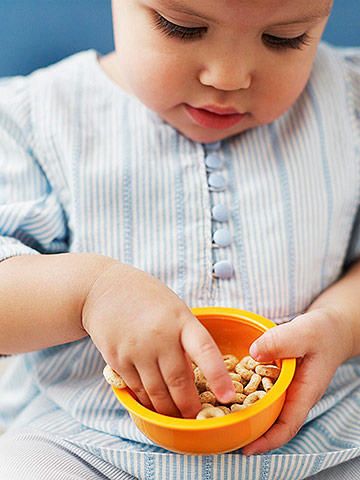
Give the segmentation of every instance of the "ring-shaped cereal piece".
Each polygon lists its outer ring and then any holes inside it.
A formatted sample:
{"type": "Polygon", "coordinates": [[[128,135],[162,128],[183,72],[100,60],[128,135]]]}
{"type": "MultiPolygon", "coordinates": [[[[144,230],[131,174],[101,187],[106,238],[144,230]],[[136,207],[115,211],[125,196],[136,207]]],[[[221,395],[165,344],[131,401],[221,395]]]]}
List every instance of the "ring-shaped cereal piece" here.
{"type": "Polygon", "coordinates": [[[245,368],[246,367],[241,366],[239,362],[235,367],[235,371],[241,378],[241,384],[244,381],[249,382],[254,372],[245,368]]]}
{"type": "Polygon", "coordinates": [[[255,373],[254,372],[249,382],[244,389],[244,393],[246,394],[250,394],[256,391],[258,388],[260,384],[262,378],[259,374],[255,373]]]}
{"type": "Polygon", "coordinates": [[[225,412],[221,409],[216,407],[211,406],[213,407],[208,407],[203,409],[197,414],[196,419],[200,420],[205,419],[213,418],[217,417],[221,417],[225,416],[225,412]]]}
{"type": "Polygon", "coordinates": [[[224,362],[226,367],[228,371],[233,371],[235,367],[239,362],[238,358],[235,355],[229,354],[225,355],[223,355],[224,362]]]}
{"type": "Polygon", "coordinates": [[[244,390],[243,384],[237,381],[235,381],[233,380],[232,382],[235,389],[236,394],[237,393],[241,393],[239,394],[243,393],[243,388],[244,390]]]}
{"type": "Polygon", "coordinates": [[[262,377],[262,381],[261,382],[265,391],[266,392],[270,390],[273,386],[274,384],[271,378],[267,377],[262,377]]]}
{"type": "Polygon", "coordinates": [[[120,389],[125,388],[127,386],[122,378],[108,365],[106,365],[103,370],[103,375],[106,381],[111,385],[115,387],[120,389]]]}
{"type": "Polygon", "coordinates": [[[206,392],[202,392],[199,396],[201,404],[202,403],[209,403],[213,405],[215,405],[216,401],[216,398],[213,392],[209,391],[204,391],[206,392]]]}
{"type": "Polygon", "coordinates": [[[242,383],[242,377],[238,374],[234,372],[229,372],[229,375],[232,380],[232,381],[236,381],[242,383]]]}
{"type": "Polygon", "coordinates": [[[260,391],[256,391],[252,393],[247,396],[243,403],[243,405],[250,405],[256,402],[262,398],[266,395],[266,392],[261,390],[260,391]]]}
{"type": "Polygon", "coordinates": [[[280,368],[275,365],[260,365],[256,366],[255,371],[259,375],[268,377],[273,379],[277,379],[280,373],[280,368]]]}
{"type": "Polygon", "coordinates": [[[226,415],[230,414],[231,412],[230,408],[226,406],[222,405],[219,405],[215,408],[218,408],[222,410],[225,414],[226,415]]]}
{"type": "Polygon", "coordinates": [[[236,412],[244,409],[248,407],[247,405],[237,403],[233,403],[235,404],[232,404],[230,408],[231,412],[236,412]]]}

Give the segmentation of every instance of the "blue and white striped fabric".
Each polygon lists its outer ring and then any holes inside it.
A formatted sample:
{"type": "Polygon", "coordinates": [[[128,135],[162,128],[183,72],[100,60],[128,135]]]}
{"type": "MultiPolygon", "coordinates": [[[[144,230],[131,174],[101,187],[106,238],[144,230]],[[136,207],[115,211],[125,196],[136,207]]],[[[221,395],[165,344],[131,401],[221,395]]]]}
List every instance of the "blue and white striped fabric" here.
{"type": "MultiPolygon", "coordinates": [[[[259,127],[222,142],[219,153],[223,161],[227,187],[223,192],[209,192],[204,159],[207,152],[203,145],[190,141],[127,93],[121,91],[99,68],[96,51],[83,52],[27,77],[18,77],[0,82],[0,259],[23,254],[66,252],[94,252],[108,255],[147,271],[169,285],[190,307],[214,305],[241,308],[256,312],[279,323],[288,321],[302,312],[328,286],[337,280],[346,266],[360,257],[360,49],[340,50],[321,45],[308,86],[291,110],[271,125],[259,127]],[[213,222],[210,208],[220,201],[232,211],[228,225],[234,242],[227,248],[212,249],[213,222]],[[234,267],[234,276],[227,280],[212,278],[213,262],[229,259],[234,267]]],[[[104,360],[88,338],[77,342],[15,357],[0,387],[0,423],[15,429],[29,428],[55,435],[139,478],[149,480],[209,479],[260,479],[293,480],[307,478],[327,468],[360,456],[360,357],[353,358],[339,367],[325,395],[311,410],[303,428],[289,444],[265,454],[246,457],[240,451],[214,456],[182,456],[157,447],[138,431],[101,376],[104,360]]]]}
{"type": "Polygon", "coordinates": [[[11,430],[0,437],[0,479],[5,480],[129,480],[134,480],[134,477],[105,461],[97,456],[61,439],[55,437],[51,434],[30,429],[19,431],[11,430]]]}

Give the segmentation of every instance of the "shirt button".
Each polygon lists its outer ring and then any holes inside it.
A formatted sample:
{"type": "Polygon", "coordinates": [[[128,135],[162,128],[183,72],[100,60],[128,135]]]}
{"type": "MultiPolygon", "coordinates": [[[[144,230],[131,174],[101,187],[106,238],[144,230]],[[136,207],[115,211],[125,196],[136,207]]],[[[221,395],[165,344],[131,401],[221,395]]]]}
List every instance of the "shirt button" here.
{"type": "Polygon", "coordinates": [[[225,189],[226,185],[226,181],[224,177],[222,175],[214,173],[211,173],[208,178],[208,184],[210,188],[216,191],[221,191],[225,189]]]}
{"type": "Polygon", "coordinates": [[[208,143],[204,144],[205,149],[210,152],[211,151],[216,151],[220,149],[221,147],[221,141],[215,141],[217,142],[208,143]]]}
{"type": "Polygon", "coordinates": [[[214,276],[218,278],[224,279],[228,279],[232,277],[233,273],[233,268],[232,264],[228,261],[224,260],[225,261],[220,261],[214,264],[213,268],[214,276]]]}
{"type": "Polygon", "coordinates": [[[213,236],[213,240],[218,246],[222,247],[226,247],[230,245],[232,240],[231,237],[230,231],[227,229],[219,229],[215,231],[213,236]]]}
{"type": "Polygon", "coordinates": [[[219,205],[215,205],[212,209],[212,213],[213,219],[219,222],[225,222],[229,220],[229,212],[226,206],[222,204],[217,204],[219,205]]]}
{"type": "Polygon", "coordinates": [[[220,168],[221,168],[223,162],[222,161],[219,156],[215,153],[210,153],[205,159],[206,170],[209,172],[216,170],[220,168]]]}

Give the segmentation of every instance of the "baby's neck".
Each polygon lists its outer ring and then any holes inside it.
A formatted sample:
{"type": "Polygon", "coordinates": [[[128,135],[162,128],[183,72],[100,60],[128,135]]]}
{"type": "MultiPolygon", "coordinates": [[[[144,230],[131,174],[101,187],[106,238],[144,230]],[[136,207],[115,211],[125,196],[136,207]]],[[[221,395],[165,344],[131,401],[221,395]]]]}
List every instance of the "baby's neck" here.
{"type": "Polygon", "coordinates": [[[131,93],[129,89],[123,79],[119,68],[116,61],[116,55],[114,51],[108,54],[98,58],[99,65],[106,75],[123,90],[128,93],[131,93]]]}

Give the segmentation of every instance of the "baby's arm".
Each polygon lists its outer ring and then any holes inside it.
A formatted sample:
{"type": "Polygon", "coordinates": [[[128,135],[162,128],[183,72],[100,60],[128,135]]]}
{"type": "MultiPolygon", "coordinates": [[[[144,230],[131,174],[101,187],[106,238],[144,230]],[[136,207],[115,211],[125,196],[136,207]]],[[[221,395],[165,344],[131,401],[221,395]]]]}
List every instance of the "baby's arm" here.
{"type": "Polygon", "coordinates": [[[272,428],[257,440],[243,449],[243,453],[248,454],[260,453],[280,447],[292,439],[297,433],[303,424],[310,410],[325,392],[338,366],[348,359],[360,354],[360,260],[346,272],[342,278],[327,289],[309,306],[306,313],[297,317],[290,322],[273,328],[262,335],[250,348],[250,354],[259,361],[266,361],[281,358],[297,357],[297,367],[294,378],[287,392],[286,400],[282,412],[272,428]]]}
{"type": "Polygon", "coordinates": [[[52,255],[24,255],[12,257],[0,263],[0,354],[13,354],[32,351],[77,340],[88,334],[82,327],[81,318],[82,308],[86,295],[92,284],[101,272],[114,262],[111,258],[99,255],[87,254],[54,254],[52,255]]]}
{"type": "Polygon", "coordinates": [[[343,346],[348,349],[347,359],[360,355],[360,260],[352,265],[342,278],[322,293],[309,307],[308,311],[323,309],[333,310],[334,315],[340,319],[342,328],[348,332],[349,338],[348,342],[344,341],[343,346]]]}
{"type": "Polygon", "coordinates": [[[10,354],[40,349],[77,340],[88,334],[108,364],[121,375],[143,404],[162,413],[174,416],[195,417],[201,407],[194,383],[190,357],[204,373],[218,399],[225,402],[231,401],[235,394],[233,385],[225,367],[221,353],[210,335],[176,294],[154,277],[131,266],[100,255],[86,254],[15,256],[0,263],[0,354],[10,354]]]}

